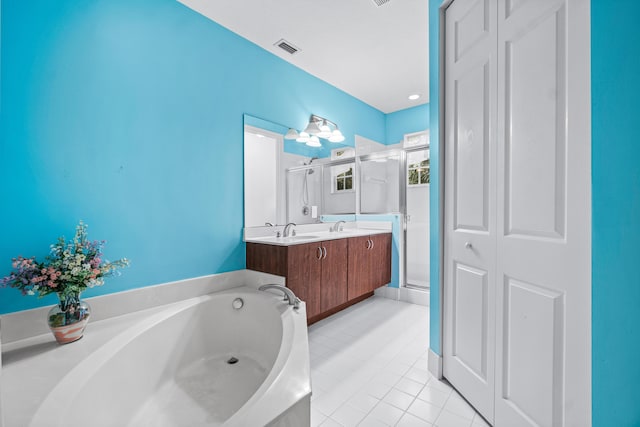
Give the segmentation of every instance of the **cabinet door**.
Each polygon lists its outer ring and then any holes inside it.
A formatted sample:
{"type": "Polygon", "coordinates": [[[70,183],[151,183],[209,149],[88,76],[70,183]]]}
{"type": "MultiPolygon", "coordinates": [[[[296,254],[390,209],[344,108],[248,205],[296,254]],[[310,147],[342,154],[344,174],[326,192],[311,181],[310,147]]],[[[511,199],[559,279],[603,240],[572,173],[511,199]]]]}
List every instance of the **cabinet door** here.
{"type": "Polygon", "coordinates": [[[369,252],[370,262],[370,272],[369,291],[372,291],[391,282],[391,234],[381,234],[370,236],[371,243],[369,252]]]}
{"type": "Polygon", "coordinates": [[[307,319],[321,313],[321,297],[320,292],[321,286],[322,266],[320,252],[320,243],[311,243],[309,244],[293,245],[288,247],[286,285],[302,300],[306,302],[307,319]]]}
{"type": "Polygon", "coordinates": [[[247,243],[246,248],[246,265],[247,269],[258,271],[281,276],[286,276],[286,266],[287,247],[283,246],[270,245],[254,243],[247,243]]]}
{"type": "Polygon", "coordinates": [[[348,243],[347,239],[339,239],[322,242],[320,242],[323,249],[322,270],[321,301],[321,312],[327,311],[346,302],[348,297],[347,285],[348,255],[348,243]]]}
{"type": "Polygon", "coordinates": [[[371,269],[369,245],[369,236],[364,236],[360,237],[348,238],[348,299],[351,300],[365,294],[371,290],[371,286],[369,284],[371,279],[370,275],[371,269]]]}

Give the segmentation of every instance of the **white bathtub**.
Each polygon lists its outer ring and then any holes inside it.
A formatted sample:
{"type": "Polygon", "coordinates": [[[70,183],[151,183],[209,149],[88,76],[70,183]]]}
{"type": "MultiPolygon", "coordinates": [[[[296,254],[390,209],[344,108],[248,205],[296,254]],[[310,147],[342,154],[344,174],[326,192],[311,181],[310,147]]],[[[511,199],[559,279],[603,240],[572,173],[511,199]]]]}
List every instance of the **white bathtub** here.
{"type": "Polygon", "coordinates": [[[75,425],[108,426],[231,426],[254,427],[270,425],[279,426],[308,426],[310,422],[310,373],[305,308],[303,304],[297,312],[283,301],[281,295],[240,287],[172,304],[132,325],[86,357],[64,377],[44,400],[32,418],[31,426],[40,427],[75,425]],[[242,299],[244,306],[236,310],[232,303],[238,298],[242,299]],[[239,360],[234,365],[227,362],[232,358],[239,360]]]}

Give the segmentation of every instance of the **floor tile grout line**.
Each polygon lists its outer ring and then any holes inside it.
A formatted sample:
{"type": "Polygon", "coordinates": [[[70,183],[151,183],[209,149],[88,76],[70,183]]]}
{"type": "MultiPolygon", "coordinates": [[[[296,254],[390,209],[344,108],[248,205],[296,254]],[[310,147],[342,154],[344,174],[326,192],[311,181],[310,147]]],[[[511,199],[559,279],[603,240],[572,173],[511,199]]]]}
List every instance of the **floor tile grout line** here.
{"type": "MultiPolygon", "coordinates": [[[[374,328],[371,337],[379,336],[378,340],[393,341],[392,347],[382,348],[384,352],[371,366],[379,366],[366,375],[347,393],[348,397],[334,408],[331,414],[327,415],[315,407],[316,412],[327,420],[340,424],[333,416],[338,410],[346,405],[353,410],[357,410],[359,415],[364,414],[359,423],[368,418],[379,404],[383,402],[401,413],[396,424],[406,415],[417,416],[407,411],[417,400],[433,406],[438,412],[433,422],[438,420],[444,411],[468,420],[465,416],[444,408],[452,401],[453,389],[449,389],[448,394],[440,405],[419,397],[432,382],[437,381],[428,372],[428,336],[423,329],[428,328],[428,322],[420,327],[408,327],[417,316],[424,316],[424,312],[415,311],[415,315],[399,315],[388,309],[390,305],[382,303],[382,310],[378,309],[378,301],[374,300],[364,306],[343,315],[320,327],[310,331],[310,337],[315,333],[322,337],[317,340],[320,346],[329,342],[325,347],[340,347],[340,344],[331,343],[331,340],[342,342],[349,341],[353,335],[339,331],[350,327],[349,332],[366,333],[367,328],[374,328]],[[384,377],[386,373],[390,377],[379,382],[388,388],[379,398],[368,393],[365,387],[379,377],[384,377]],[[389,400],[384,400],[394,391],[409,395],[407,410],[397,406],[389,400]],[[359,393],[374,399],[376,403],[366,411],[353,404],[353,400],[359,393]],[[398,388],[398,384],[404,380],[420,383],[420,388],[415,392],[407,392],[398,388]],[[395,315],[393,324],[380,326],[378,319],[395,315]],[[403,333],[396,336],[392,333],[394,328],[402,328],[403,333]],[[421,371],[426,372],[429,376],[424,383],[421,371]],[[420,380],[416,381],[416,375],[421,376],[420,380]],[[414,345],[416,341],[424,344],[414,345]],[[354,323],[357,328],[351,328],[354,323]],[[404,356],[405,360],[398,360],[404,356]]],[[[356,358],[357,351],[354,347],[332,359],[333,348],[328,351],[329,361],[319,369],[312,363],[312,371],[321,372],[331,376],[331,363],[341,366],[344,357],[356,358]]],[[[448,392],[438,387],[429,387],[440,395],[448,392]]],[[[408,305],[393,304],[401,309],[406,309],[408,305]]],[[[366,356],[360,359],[363,363],[368,360],[366,356]]],[[[477,416],[475,412],[469,423],[473,423],[473,419],[477,416]]],[[[429,421],[417,415],[418,419],[429,421]]],[[[324,356],[318,359],[324,361],[324,356]]]]}

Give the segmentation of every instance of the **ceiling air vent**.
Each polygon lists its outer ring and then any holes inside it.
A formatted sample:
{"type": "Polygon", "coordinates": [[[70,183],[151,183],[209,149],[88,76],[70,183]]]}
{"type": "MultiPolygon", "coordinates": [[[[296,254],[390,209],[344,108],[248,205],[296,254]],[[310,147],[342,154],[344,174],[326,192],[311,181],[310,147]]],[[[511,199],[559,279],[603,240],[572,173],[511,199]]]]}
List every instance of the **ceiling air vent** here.
{"type": "Polygon", "coordinates": [[[391,0],[372,0],[374,4],[379,7],[389,2],[391,0]]]}
{"type": "Polygon", "coordinates": [[[284,50],[290,54],[294,54],[300,50],[300,49],[294,46],[294,45],[287,41],[283,39],[282,39],[277,42],[274,45],[284,50]]]}

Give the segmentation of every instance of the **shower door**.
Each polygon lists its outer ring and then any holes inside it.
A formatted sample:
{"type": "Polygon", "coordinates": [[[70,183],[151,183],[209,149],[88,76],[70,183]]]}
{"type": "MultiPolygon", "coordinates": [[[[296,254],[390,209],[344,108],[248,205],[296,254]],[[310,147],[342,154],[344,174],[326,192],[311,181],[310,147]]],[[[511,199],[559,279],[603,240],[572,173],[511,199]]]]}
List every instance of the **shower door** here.
{"type": "Polygon", "coordinates": [[[406,182],[406,283],[408,287],[423,289],[429,289],[429,195],[430,185],[429,148],[422,148],[418,150],[407,151],[406,160],[407,169],[406,182]]]}

